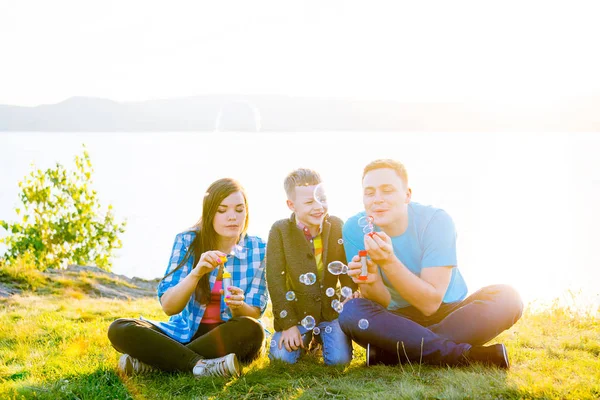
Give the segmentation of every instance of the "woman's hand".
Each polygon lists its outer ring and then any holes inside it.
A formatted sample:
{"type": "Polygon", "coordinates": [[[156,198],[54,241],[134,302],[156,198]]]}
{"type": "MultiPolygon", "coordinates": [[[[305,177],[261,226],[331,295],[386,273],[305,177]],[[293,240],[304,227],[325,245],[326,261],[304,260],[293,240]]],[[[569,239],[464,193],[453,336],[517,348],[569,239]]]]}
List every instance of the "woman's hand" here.
{"type": "Polygon", "coordinates": [[[225,294],[225,302],[229,307],[232,311],[241,308],[245,303],[245,298],[244,291],[237,287],[233,286],[229,286],[229,288],[225,288],[221,291],[225,294]]]}
{"type": "Polygon", "coordinates": [[[211,250],[206,252],[201,255],[195,267],[190,274],[199,278],[206,274],[210,272],[224,262],[224,259],[226,259],[226,254],[220,251],[215,250],[211,250]]]}

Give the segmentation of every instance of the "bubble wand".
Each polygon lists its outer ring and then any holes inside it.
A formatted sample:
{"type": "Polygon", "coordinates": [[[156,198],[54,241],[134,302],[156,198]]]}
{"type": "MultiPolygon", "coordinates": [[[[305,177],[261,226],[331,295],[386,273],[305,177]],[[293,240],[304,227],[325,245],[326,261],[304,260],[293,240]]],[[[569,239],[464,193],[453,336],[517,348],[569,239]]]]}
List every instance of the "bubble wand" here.
{"type": "MultiPolygon", "coordinates": [[[[363,227],[363,233],[368,235],[372,238],[375,234],[373,224],[374,217],[370,216],[362,216],[358,221],[359,226],[363,227]]],[[[358,277],[359,280],[363,281],[367,280],[368,276],[367,257],[367,250],[360,250],[358,254],[360,258],[361,262],[361,271],[358,277]]]]}

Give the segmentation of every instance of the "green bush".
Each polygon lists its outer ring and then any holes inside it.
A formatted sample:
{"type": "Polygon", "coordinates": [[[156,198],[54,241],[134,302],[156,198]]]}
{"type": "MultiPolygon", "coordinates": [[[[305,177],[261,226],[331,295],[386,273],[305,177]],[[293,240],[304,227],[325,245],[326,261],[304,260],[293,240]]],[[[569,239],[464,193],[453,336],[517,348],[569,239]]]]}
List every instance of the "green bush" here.
{"type": "Polygon", "coordinates": [[[75,156],[75,171],[68,171],[58,162],[55,168],[50,168],[45,171],[35,168],[19,183],[21,207],[15,208],[17,216],[21,218],[21,222],[11,222],[0,220],[0,227],[5,230],[6,236],[0,238],[0,243],[6,244],[7,249],[3,257],[6,264],[10,265],[21,257],[33,260],[39,269],[66,267],[70,264],[88,265],[92,264],[110,271],[112,250],[122,246],[119,236],[125,229],[125,222],[116,222],[112,210],[112,205],[108,205],[106,212],[102,212],[97,196],[97,192],[91,189],[91,177],[93,170],[89,155],[84,149],[82,156],[75,156]]]}

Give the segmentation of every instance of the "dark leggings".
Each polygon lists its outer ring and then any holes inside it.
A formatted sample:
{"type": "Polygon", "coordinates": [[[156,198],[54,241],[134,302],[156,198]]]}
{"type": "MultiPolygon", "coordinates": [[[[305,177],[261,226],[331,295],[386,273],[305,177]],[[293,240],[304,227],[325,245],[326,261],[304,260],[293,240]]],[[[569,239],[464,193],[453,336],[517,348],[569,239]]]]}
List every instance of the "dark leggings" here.
{"type": "Polygon", "coordinates": [[[145,363],[165,371],[181,371],[190,372],[200,359],[208,359],[221,357],[234,352],[240,361],[247,362],[255,358],[259,355],[264,338],[264,331],[262,325],[256,320],[250,317],[234,317],[227,321],[219,324],[201,324],[197,332],[189,343],[183,344],[164,334],[160,329],[148,322],[136,319],[118,319],[111,324],[108,331],[108,337],[114,348],[118,351],[129,355],[145,363]]]}

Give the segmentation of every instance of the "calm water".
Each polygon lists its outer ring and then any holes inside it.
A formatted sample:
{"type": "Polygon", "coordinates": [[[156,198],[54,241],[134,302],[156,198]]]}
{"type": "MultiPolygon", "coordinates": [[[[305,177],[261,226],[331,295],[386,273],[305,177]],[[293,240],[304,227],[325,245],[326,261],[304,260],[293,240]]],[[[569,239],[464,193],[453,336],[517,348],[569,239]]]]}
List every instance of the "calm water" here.
{"type": "Polygon", "coordinates": [[[294,168],[305,167],[318,169],[327,185],[331,213],[345,219],[362,208],[360,180],[363,166],[373,159],[387,157],[398,159],[407,165],[414,200],[446,209],[453,217],[459,233],[458,240],[459,265],[472,291],[485,284],[503,282],[515,285],[527,300],[552,298],[561,295],[566,289],[583,290],[588,299],[598,302],[600,274],[599,227],[600,223],[600,134],[499,134],[345,133],[118,133],[0,133],[0,219],[15,219],[13,207],[17,204],[18,182],[29,172],[31,162],[40,168],[48,168],[59,162],[71,168],[74,155],[80,153],[82,144],[87,146],[95,171],[93,183],[103,205],[113,204],[118,218],[127,218],[128,224],[123,243],[114,260],[114,273],[147,278],[161,276],[165,270],[175,234],[195,223],[199,219],[204,191],[212,181],[226,175],[239,179],[248,191],[251,218],[250,233],[266,238],[273,221],[289,216],[282,185],[285,175],[294,168]]]}

